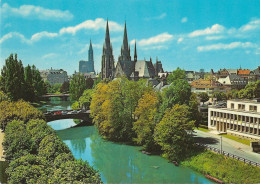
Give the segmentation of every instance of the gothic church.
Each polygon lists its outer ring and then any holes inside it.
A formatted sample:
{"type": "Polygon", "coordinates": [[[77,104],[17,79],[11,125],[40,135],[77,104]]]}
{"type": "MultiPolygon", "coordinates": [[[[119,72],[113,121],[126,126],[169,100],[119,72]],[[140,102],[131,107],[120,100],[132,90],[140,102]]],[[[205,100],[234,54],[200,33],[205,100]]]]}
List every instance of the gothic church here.
{"type": "Polygon", "coordinates": [[[149,61],[141,60],[137,60],[137,56],[136,43],[135,44],[134,53],[134,57],[133,61],[131,58],[130,51],[130,46],[128,43],[128,41],[126,23],[125,24],[123,40],[123,43],[121,49],[121,54],[118,58],[118,61],[115,67],[112,45],[110,41],[109,26],[107,21],[106,29],[105,40],[103,47],[102,61],[101,66],[101,75],[102,79],[108,78],[111,79],[117,78],[124,75],[125,76],[129,79],[133,80],[137,80],[141,78],[153,78],[159,75],[158,74],[158,73],[163,72],[162,63],[156,59],[156,63],[153,65],[151,57],[149,61]]]}

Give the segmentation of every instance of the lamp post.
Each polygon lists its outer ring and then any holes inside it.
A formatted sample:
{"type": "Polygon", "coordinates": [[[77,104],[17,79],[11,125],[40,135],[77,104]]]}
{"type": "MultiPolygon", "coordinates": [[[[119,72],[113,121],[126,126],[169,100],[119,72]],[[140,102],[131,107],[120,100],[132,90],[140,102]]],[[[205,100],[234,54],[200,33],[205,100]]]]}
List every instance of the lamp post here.
{"type": "Polygon", "coordinates": [[[220,152],[222,155],[222,136],[220,136],[220,152]]]}

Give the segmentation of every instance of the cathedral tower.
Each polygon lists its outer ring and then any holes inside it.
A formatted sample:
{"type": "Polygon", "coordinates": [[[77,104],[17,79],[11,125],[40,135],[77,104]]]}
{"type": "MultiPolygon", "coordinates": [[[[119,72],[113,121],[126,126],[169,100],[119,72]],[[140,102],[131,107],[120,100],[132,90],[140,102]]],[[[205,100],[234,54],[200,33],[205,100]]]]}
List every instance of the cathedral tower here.
{"type": "Polygon", "coordinates": [[[94,72],[94,59],[93,52],[92,43],[90,39],[90,44],[88,54],[89,69],[89,71],[94,72]]]}
{"type": "Polygon", "coordinates": [[[118,60],[121,61],[131,61],[130,50],[130,46],[128,44],[127,30],[126,26],[126,22],[125,21],[124,35],[123,39],[123,43],[121,47],[121,55],[120,55],[118,60]]]}
{"type": "Polygon", "coordinates": [[[101,73],[101,77],[102,79],[109,78],[113,79],[114,66],[114,62],[113,51],[112,46],[110,42],[109,28],[108,23],[108,19],[107,21],[106,30],[105,41],[103,46],[103,50],[101,66],[102,69],[101,73]]]}

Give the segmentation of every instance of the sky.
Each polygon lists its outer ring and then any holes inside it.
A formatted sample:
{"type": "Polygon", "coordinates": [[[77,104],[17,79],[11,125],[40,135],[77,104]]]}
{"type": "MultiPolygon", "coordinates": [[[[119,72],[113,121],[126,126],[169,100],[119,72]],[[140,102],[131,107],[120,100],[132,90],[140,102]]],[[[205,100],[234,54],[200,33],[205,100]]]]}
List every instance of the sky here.
{"type": "Polygon", "coordinates": [[[101,72],[101,57],[105,34],[106,19],[109,21],[110,34],[115,62],[117,62],[123,40],[123,32],[125,20],[127,25],[128,38],[131,49],[131,56],[134,56],[134,42],[137,41],[137,54],[139,60],[150,60],[150,56],[155,63],[157,57],[161,60],[165,71],[171,71],[179,67],[186,70],[212,69],[217,70],[221,68],[231,68],[235,69],[242,68],[254,69],[260,66],[260,0],[149,0],[43,0],[21,0],[17,1],[9,0],[0,0],[0,69],[4,64],[6,58],[12,53],[17,53],[24,65],[33,64],[39,69],[65,69],[70,75],[79,69],[79,60],[87,60],[89,43],[91,38],[93,44],[95,67],[96,72],[101,72]]]}

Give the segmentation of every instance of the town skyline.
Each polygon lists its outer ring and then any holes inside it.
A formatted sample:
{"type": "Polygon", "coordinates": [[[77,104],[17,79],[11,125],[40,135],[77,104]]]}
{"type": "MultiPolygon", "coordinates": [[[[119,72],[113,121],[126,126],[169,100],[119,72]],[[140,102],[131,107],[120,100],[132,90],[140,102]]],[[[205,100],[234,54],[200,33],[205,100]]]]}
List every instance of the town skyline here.
{"type": "Polygon", "coordinates": [[[254,69],[258,67],[260,59],[260,15],[259,11],[260,1],[245,2],[241,1],[232,1],[228,2],[222,1],[213,1],[209,2],[197,1],[189,4],[179,1],[160,3],[152,1],[148,2],[133,1],[121,3],[117,1],[110,1],[94,2],[79,2],[73,6],[67,1],[58,2],[22,1],[17,2],[1,1],[1,24],[2,30],[0,40],[1,53],[0,58],[0,68],[4,65],[5,59],[12,53],[17,53],[25,65],[34,63],[38,69],[44,69],[53,68],[57,69],[62,68],[71,74],[78,70],[78,61],[87,59],[90,38],[93,44],[95,67],[96,71],[101,72],[101,59],[103,43],[105,36],[106,21],[108,17],[111,34],[111,41],[114,51],[115,63],[120,53],[123,37],[124,23],[127,22],[128,36],[131,49],[131,54],[133,58],[134,46],[134,41],[137,40],[137,47],[138,59],[151,58],[154,63],[157,57],[161,60],[166,71],[172,71],[178,67],[188,70],[198,70],[202,68],[208,71],[212,68],[216,70],[223,68],[239,68],[254,69]],[[82,10],[87,7],[95,7],[86,11],[82,10]],[[227,8],[231,11],[221,11],[227,8]],[[106,6],[106,11],[103,11],[106,6]]]}

